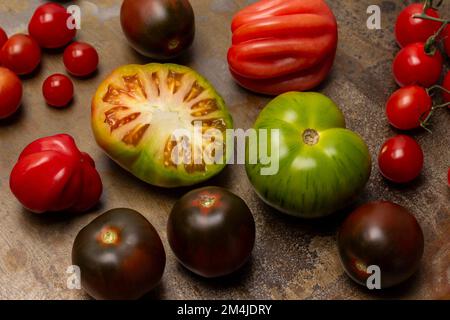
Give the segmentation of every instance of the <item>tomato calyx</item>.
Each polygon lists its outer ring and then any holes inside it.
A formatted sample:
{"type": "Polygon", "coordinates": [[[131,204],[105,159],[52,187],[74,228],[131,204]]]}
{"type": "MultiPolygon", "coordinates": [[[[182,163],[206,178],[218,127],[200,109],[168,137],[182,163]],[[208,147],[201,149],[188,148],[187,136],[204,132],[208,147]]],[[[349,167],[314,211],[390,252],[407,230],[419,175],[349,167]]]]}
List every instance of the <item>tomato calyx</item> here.
{"type": "MultiPolygon", "coordinates": [[[[433,56],[436,52],[437,48],[436,43],[442,33],[450,23],[450,19],[443,19],[430,16],[425,13],[428,8],[429,8],[427,4],[425,4],[424,9],[424,10],[421,14],[417,14],[412,17],[415,18],[432,21],[438,22],[442,23],[439,29],[431,36],[428,39],[425,43],[425,51],[427,55],[433,56]]],[[[431,1],[426,1],[426,3],[430,2],[431,1]]]]}
{"type": "Polygon", "coordinates": [[[302,135],[302,139],[305,144],[309,146],[313,146],[317,144],[319,142],[320,136],[318,132],[316,130],[312,129],[305,129],[302,135]]]}
{"type": "Polygon", "coordinates": [[[108,226],[101,230],[101,231],[97,239],[102,245],[106,246],[117,245],[120,241],[120,232],[117,228],[112,226],[108,226]]]}

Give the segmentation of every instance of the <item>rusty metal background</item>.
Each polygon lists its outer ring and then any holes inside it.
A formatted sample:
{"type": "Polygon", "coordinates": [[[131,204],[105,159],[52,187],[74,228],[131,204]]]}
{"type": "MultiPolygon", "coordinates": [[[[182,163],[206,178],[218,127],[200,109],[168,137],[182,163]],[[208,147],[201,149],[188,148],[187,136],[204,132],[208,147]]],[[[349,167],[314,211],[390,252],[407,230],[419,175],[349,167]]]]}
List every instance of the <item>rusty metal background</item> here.
{"type": "MultiPolygon", "coordinates": [[[[130,207],[142,212],[158,230],[163,240],[168,257],[165,275],[159,287],[146,297],[158,299],[253,299],[365,299],[392,298],[411,299],[450,298],[450,204],[446,176],[450,161],[450,112],[444,110],[435,117],[431,134],[419,130],[413,133],[423,147],[426,156],[423,174],[417,181],[406,186],[397,186],[386,182],[377,171],[375,161],[372,176],[359,202],[380,199],[391,200],[405,206],[415,213],[424,230],[426,240],[425,253],[420,271],[406,283],[396,288],[381,292],[371,292],[354,284],[344,273],[338,259],[335,240],[337,227],[350,209],[329,219],[311,222],[285,217],[262,203],[253,192],[241,166],[230,166],[218,177],[206,184],[227,187],[244,198],[253,211],[257,226],[257,242],[251,261],[235,275],[219,280],[205,280],[190,273],[177,263],[167,243],[165,230],[167,217],[173,204],[188,189],[166,190],[144,184],[117,166],[104,155],[96,145],[90,129],[90,100],[101,80],[115,68],[123,64],[151,62],[130,49],[121,31],[119,20],[120,0],[99,0],[95,1],[67,1],[80,5],[83,10],[82,28],[77,38],[94,44],[102,58],[98,74],[87,80],[75,80],[76,99],[69,109],[55,110],[46,106],[41,95],[41,83],[51,73],[64,71],[61,51],[45,51],[41,68],[34,75],[24,78],[25,94],[21,111],[10,120],[0,122],[0,299],[83,299],[89,297],[79,290],[68,290],[66,269],[71,264],[70,253],[73,240],[78,231],[101,212],[114,207],[130,207]],[[81,149],[90,153],[95,159],[103,179],[105,190],[100,206],[85,215],[60,214],[34,215],[23,210],[10,192],[8,184],[9,174],[22,148],[36,138],[63,132],[73,135],[81,149]]],[[[393,26],[397,13],[411,1],[352,0],[328,1],[338,18],[340,40],[335,66],[328,80],[318,89],[334,99],[343,110],[349,127],[364,136],[375,160],[381,143],[396,132],[388,125],[384,115],[384,103],[396,87],[390,71],[392,59],[398,50],[394,40],[393,26]],[[378,4],[382,10],[382,30],[367,30],[367,6],[378,4]]],[[[234,117],[236,127],[249,128],[269,99],[240,89],[232,80],[227,69],[226,54],[231,38],[229,27],[232,14],[254,0],[191,0],[197,19],[197,33],[194,45],[189,54],[176,62],[191,66],[207,77],[224,97],[234,117]]],[[[31,0],[1,0],[0,5],[0,24],[9,34],[26,31],[27,22],[36,6],[43,1],[31,0]]],[[[446,2],[441,11],[450,16],[450,3],[446,2]]]]}

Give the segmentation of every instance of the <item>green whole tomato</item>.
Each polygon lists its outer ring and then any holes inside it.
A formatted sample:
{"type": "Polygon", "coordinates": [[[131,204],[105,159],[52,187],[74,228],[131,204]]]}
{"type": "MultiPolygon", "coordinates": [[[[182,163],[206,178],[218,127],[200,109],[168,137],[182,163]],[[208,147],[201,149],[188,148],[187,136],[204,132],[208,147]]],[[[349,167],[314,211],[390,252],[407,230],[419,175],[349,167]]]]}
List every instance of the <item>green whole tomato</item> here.
{"type": "Polygon", "coordinates": [[[291,92],[279,96],[270,102],[260,114],[253,127],[260,133],[257,140],[249,140],[247,147],[247,155],[246,172],[258,195],[269,205],[287,214],[304,218],[316,218],[328,215],[346,206],[362,191],[370,176],[371,170],[371,159],[368,148],[360,136],[345,128],[345,120],[343,114],[333,101],[320,93],[306,92],[291,92]],[[263,172],[268,165],[266,160],[271,157],[275,162],[278,154],[279,162],[276,171],[272,172],[263,172]],[[266,129],[268,138],[266,144],[262,141],[260,129],[266,129]],[[280,138],[276,138],[277,131],[280,138]]]}

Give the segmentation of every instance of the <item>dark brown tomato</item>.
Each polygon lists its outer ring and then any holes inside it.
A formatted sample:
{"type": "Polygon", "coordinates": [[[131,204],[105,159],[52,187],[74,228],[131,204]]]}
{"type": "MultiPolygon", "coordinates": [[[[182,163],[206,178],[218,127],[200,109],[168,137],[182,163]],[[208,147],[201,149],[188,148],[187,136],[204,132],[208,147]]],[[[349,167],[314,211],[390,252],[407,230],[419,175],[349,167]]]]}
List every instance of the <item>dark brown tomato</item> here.
{"type": "Polygon", "coordinates": [[[176,203],[169,217],[168,226],[168,239],[171,247],[178,260],[188,269],[201,276],[209,278],[228,275],[243,266],[251,254],[255,240],[255,223],[251,211],[242,199],[225,189],[216,187],[206,187],[189,192],[176,203]]]}
{"type": "Polygon", "coordinates": [[[338,234],[338,245],[341,261],[347,274],[358,283],[365,286],[368,278],[372,273],[367,271],[368,267],[374,265],[380,267],[381,277],[381,287],[386,288],[394,286],[408,279],[418,269],[424,248],[424,239],[422,230],[415,217],[406,208],[390,202],[373,202],[362,206],[353,212],[344,222],[338,234]]]}
{"type": "Polygon", "coordinates": [[[75,240],[72,251],[72,261],[74,265],[79,266],[81,273],[81,283],[83,288],[88,294],[96,299],[120,300],[125,299],[135,299],[139,298],[154,288],[160,280],[164,272],[166,257],[162,242],[156,231],[146,218],[134,210],[121,208],[108,211],[94,220],[80,231],[75,240]]]}
{"type": "Polygon", "coordinates": [[[163,60],[174,58],[182,53],[191,46],[195,35],[195,20],[193,10],[188,0],[125,0],[122,5],[121,10],[121,24],[124,33],[133,48],[143,55],[154,59],[163,60]]]}

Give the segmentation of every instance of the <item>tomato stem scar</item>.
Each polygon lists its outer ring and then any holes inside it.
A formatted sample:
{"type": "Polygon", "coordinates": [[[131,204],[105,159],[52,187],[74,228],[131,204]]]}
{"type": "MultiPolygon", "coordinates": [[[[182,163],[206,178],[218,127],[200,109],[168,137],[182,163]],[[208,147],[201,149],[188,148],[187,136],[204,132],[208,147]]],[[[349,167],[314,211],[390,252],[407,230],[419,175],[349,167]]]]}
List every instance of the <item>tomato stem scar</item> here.
{"type": "Polygon", "coordinates": [[[310,146],[312,146],[318,143],[320,138],[319,134],[316,130],[312,129],[305,129],[302,136],[304,143],[310,146]]]}

